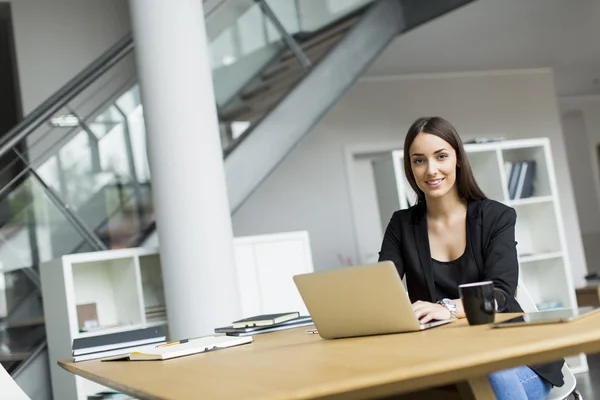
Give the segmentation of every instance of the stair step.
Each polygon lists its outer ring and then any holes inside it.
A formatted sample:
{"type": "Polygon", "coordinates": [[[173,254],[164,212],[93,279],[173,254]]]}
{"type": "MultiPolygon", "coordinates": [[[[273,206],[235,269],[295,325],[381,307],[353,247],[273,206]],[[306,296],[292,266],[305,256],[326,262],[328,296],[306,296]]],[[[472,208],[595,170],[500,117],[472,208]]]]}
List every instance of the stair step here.
{"type": "MultiPolygon", "coordinates": [[[[341,23],[336,25],[328,30],[318,34],[311,38],[300,43],[302,50],[306,52],[315,46],[328,39],[344,32],[353,26],[360,18],[360,16],[357,16],[341,23]]],[[[291,50],[286,50],[281,57],[281,61],[284,61],[290,58],[292,58],[295,56],[291,50]]]]}
{"type": "Polygon", "coordinates": [[[242,99],[249,99],[253,97],[261,94],[267,91],[272,87],[280,86],[285,84],[285,82],[289,82],[293,80],[297,80],[301,78],[305,75],[305,71],[300,68],[295,68],[288,70],[285,74],[281,74],[271,79],[263,81],[259,83],[254,85],[243,91],[241,95],[242,99]]]}
{"type": "Polygon", "coordinates": [[[273,95],[266,98],[263,101],[250,103],[247,108],[229,116],[228,118],[224,119],[229,122],[238,121],[252,121],[256,119],[264,114],[272,108],[288,93],[288,90],[283,90],[280,92],[273,93],[273,95]]]}
{"type": "Polygon", "coordinates": [[[263,96],[257,100],[248,101],[239,106],[233,107],[220,113],[220,119],[223,121],[244,121],[252,119],[257,115],[266,112],[285,95],[289,92],[289,87],[284,86],[279,90],[269,92],[269,96],[263,96]]]}
{"type": "Polygon", "coordinates": [[[255,101],[270,95],[270,94],[274,92],[278,92],[285,89],[291,90],[296,83],[301,80],[304,74],[298,73],[293,73],[288,76],[286,73],[285,79],[280,79],[275,81],[271,81],[266,84],[256,88],[256,90],[249,90],[248,93],[242,93],[241,98],[246,101],[255,101]]]}
{"type": "MultiPolygon", "coordinates": [[[[291,67],[281,69],[278,73],[244,90],[241,94],[242,99],[249,99],[256,96],[261,95],[265,92],[269,91],[271,88],[284,86],[289,82],[296,82],[305,75],[306,71],[300,67],[298,63],[292,63],[291,67]]],[[[318,54],[313,54],[311,61],[315,64],[321,60],[327,53],[329,49],[326,49],[318,54]]]]}
{"type": "Polygon", "coordinates": [[[18,328],[36,326],[45,324],[45,320],[44,317],[33,317],[35,318],[24,319],[26,320],[11,321],[7,323],[6,327],[9,328],[18,328]]]}
{"type": "Polygon", "coordinates": [[[31,356],[32,352],[17,352],[13,353],[0,353],[0,362],[6,362],[23,361],[27,359],[31,356]]]}
{"type": "MultiPolygon", "coordinates": [[[[286,70],[293,69],[298,69],[302,70],[302,68],[294,56],[276,64],[266,69],[261,74],[262,79],[270,79],[286,70]]],[[[342,37],[342,33],[334,36],[314,47],[305,53],[313,64],[323,57],[342,37]]]]}
{"type": "MultiPolygon", "coordinates": [[[[255,115],[255,106],[249,102],[259,101],[269,105],[273,105],[271,98],[279,98],[301,79],[305,72],[299,65],[295,59],[290,60],[276,65],[265,70],[262,75],[270,78],[242,92],[241,96],[245,101],[241,104],[229,108],[219,113],[221,120],[229,121],[238,119],[240,115],[247,114],[255,115]]],[[[341,39],[342,35],[332,36],[326,41],[315,47],[307,54],[313,63],[317,62],[326,55],[333,45],[341,39]]],[[[259,106],[258,109],[264,110],[264,106],[259,106]]]]}

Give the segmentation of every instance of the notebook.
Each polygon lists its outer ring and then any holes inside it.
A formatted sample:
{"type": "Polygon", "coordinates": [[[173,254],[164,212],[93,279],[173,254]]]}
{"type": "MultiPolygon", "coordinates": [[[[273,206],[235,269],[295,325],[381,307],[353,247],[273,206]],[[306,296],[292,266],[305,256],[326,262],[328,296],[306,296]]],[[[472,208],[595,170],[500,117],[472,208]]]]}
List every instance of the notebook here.
{"type": "Polygon", "coordinates": [[[253,340],[251,336],[245,337],[215,336],[201,337],[203,338],[191,339],[184,343],[151,348],[143,351],[136,351],[123,355],[102,359],[102,361],[141,361],[164,360],[196,354],[210,351],[220,349],[251,343],[253,340]]]}
{"type": "Polygon", "coordinates": [[[288,320],[274,325],[264,326],[257,326],[249,327],[235,328],[231,325],[223,327],[215,328],[214,331],[216,333],[223,333],[227,334],[238,333],[261,333],[276,328],[289,329],[298,326],[302,326],[302,324],[312,324],[312,318],[309,316],[300,316],[300,317],[288,320]]]}
{"type": "Polygon", "coordinates": [[[296,328],[304,326],[313,325],[313,322],[310,316],[303,316],[274,325],[262,327],[234,328],[232,326],[217,328],[215,329],[215,333],[224,333],[229,336],[243,336],[254,335],[271,332],[296,328]]]}
{"type": "Polygon", "coordinates": [[[286,313],[268,314],[251,317],[236,321],[232,323],[233,328],[257,327],[264,326],[269,326],[278,324],[299,317],[299,312],[290,312],[286,313]]]}

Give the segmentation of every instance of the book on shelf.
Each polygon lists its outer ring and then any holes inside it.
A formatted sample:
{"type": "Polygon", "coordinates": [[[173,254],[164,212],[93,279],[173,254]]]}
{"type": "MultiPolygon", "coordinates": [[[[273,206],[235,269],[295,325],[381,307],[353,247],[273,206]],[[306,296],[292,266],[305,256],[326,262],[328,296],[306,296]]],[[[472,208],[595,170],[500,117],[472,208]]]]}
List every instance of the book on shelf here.
{"type": "Polygon", "coordinates": [[[227,348],[250,343],[254,340],[251,336],[245,337],[215,336],[208,336],[200,338],[178,341],[148,348],[143,350],[137,350],[121,355],[102,359],[101,361],[142,361],[165,360],[227,348]]]}
{"type": "Polygon", "coordinates": [[[536,164],[535,160],[523,160],[525,161],[507,162],[505,166],[507,173],[507,179],[509,198],[511,200],[522,199],[532,197],[534,194],[534,181],[536,168],[536,164]]]}
{"type": "Polygon", "coordinates": [[[233,328],[258,327],[272,326],[277,324],[283,322],[300,317],[299,312],[287,312],[285,313],[265,314],[242,319],[232,323],[233,328]]]}
{"type": "Polygon", "coordinates": [[[248,327],[236,328],[231,325],[214,329],[215,333],[224,333],[229,336],[243,336],[266,333],[271,332],[295,328],[298,327],[312,325],[313,323],[311,316],[301,316],[275,325],[260,327],[248,327]]]}
{"type": "Polygon", "coordinates": [[[138,329],[108,334],[73,339],[72,354],[74,362],[82,361],[100,358],[113,355],[128,353],[134,349],[149,346],[155,346],[166,342],[166,336],[162,327],[150,327],[152,328],[138,329]]]}

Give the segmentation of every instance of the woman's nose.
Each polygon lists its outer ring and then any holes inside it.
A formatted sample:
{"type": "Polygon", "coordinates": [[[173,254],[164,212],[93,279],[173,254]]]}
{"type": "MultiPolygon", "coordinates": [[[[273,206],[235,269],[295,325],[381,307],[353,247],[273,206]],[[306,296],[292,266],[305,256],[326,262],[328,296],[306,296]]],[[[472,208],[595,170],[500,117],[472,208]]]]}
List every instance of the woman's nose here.
{"type": "Polygon", "coordinates": [[[436,163],[434,162],[429,162],[427,166],[427,174],[431,176],[434,176],[437,172],[438,168],[436,163]]]}

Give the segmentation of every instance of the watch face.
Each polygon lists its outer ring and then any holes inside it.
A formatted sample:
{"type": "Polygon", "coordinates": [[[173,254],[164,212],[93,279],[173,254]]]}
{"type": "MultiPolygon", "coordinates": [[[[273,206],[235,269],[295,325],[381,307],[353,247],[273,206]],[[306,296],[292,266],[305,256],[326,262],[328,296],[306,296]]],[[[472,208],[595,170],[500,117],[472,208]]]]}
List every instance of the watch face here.
{"type": "Polygon", "coordinates": [[[449,299],[444,299],[442,300],[444,304],[445,305],[449,308],[453,310],[457,309],[456,308],[456,303],[453,301],[449,299]]]}

